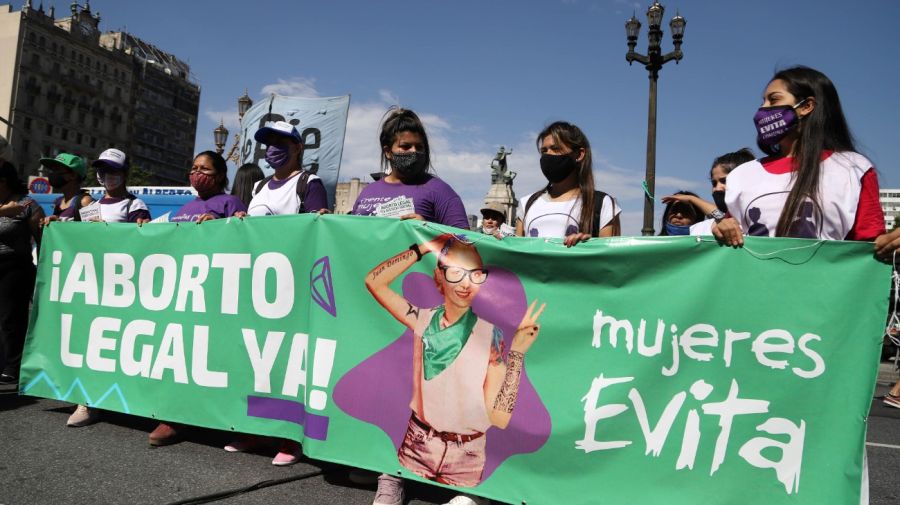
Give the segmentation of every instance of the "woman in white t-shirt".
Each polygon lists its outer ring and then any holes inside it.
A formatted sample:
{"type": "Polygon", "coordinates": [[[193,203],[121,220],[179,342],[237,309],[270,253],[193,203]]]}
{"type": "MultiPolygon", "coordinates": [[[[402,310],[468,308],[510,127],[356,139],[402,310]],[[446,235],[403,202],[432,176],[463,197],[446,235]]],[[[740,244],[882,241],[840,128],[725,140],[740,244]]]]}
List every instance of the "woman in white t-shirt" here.
{"type": "Polygon", "coordinates": [[[577,126],[564,122],[554,122],[543,130],[537,137],[537,146],[541,154],[540,166],[549,183],[540,190],[522,198],[519,205],[523,215],[516,221],[516,232],[518,236],[565,238],[564,244],[569,247],[593,237],[619,236],[620,232],[619,215],[621,211],[613,197],[595,189],[593,176],[591,150],[588,139],[577,126]]]}

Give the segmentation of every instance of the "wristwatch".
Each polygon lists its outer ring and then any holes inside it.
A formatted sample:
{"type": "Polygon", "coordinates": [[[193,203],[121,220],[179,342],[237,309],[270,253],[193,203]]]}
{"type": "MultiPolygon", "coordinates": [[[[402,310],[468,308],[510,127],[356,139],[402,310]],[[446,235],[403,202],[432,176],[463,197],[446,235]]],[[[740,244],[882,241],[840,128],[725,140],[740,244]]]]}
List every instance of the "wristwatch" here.
{"type": "Polygon", "coordinates": [[[709,217],[713,219],[718,223],[722,221],[726,216],[722,211],[717,208],[708,214],[708,218],[709,217]]]}

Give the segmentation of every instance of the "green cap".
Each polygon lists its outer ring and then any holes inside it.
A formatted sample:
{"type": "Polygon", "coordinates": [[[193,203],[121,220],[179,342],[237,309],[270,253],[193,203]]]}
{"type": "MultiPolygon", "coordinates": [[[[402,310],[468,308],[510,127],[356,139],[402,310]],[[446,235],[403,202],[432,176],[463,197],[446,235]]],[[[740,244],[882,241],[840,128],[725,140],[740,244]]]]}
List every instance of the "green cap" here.
{"type": "Polygon", "coordinates": [[[49,168],[54,166],[71,170],[83,178],[86,176],[86,166],[84,160],[79,156],[67,153],[60,153],[54,158],[41,158],[40,163],[49,168]]]}

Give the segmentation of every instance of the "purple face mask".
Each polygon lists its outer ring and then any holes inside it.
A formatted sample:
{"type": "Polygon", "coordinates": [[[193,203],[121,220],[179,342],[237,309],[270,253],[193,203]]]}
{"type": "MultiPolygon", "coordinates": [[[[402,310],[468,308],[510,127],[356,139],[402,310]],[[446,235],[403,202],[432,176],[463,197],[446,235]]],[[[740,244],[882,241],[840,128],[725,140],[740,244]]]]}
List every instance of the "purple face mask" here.
{"type": "Polygon", "coordinates": [[[794,109],[802,104],[807,100],[805,99],[792,106],[786,105],[780,106],[760,107],[754,116],[754,121],[757,131],[757,142],[762,146],[773,146],[781,141],[799,122],[799,117],[794,109]]]}
{"type": "Polygon", "coordinates": [[[279,169],[288,163],[289,159],[290,153],[288,148],[275,145],[271,145],[267,147],[265,159],[270,166],[275,169],[279,169]]]}

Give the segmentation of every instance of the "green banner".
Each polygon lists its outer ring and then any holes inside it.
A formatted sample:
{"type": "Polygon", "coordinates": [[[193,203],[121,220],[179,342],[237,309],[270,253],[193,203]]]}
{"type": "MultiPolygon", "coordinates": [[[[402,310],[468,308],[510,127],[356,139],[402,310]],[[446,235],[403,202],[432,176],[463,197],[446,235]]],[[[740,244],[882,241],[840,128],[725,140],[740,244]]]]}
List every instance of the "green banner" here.
{"type": "Polygon", "coordinates": [[[746,503],[750,491],[755,502],[777,504],[858,503],[867,414],[874,388],[891,268],[872,259],[871,243],[748,238],[743,249],[720,248],[709,236],[596,239],[567,250],[559,240],[491,237],[426,223],[362,217],[302,215],[151,225],[55,223],[45,231],[21,382],[23,393],[180,423],[298,440],[308,456],[449,486],[510,503],[746,503]]]}

